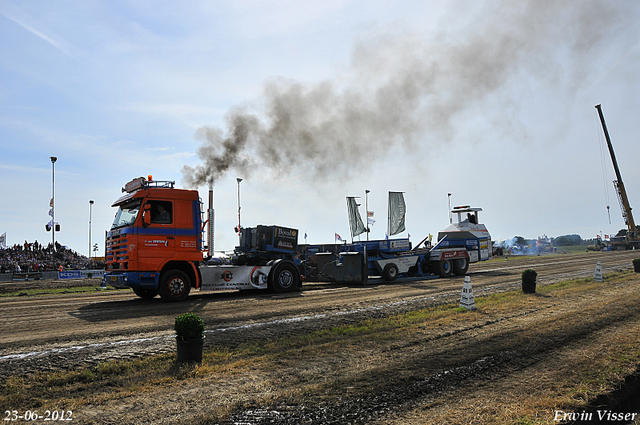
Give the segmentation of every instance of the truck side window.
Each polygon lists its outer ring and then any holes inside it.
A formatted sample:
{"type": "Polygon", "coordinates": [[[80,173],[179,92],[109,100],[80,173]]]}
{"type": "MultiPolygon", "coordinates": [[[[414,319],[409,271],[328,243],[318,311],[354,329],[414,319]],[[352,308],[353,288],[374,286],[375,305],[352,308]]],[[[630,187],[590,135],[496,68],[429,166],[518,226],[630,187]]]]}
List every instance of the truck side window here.
{"type": "Polygon", "coordinates": [[[149,201],[151,208],[151,223],[164,224],[172,224],[172,203],[168,201],[149,201]]]}

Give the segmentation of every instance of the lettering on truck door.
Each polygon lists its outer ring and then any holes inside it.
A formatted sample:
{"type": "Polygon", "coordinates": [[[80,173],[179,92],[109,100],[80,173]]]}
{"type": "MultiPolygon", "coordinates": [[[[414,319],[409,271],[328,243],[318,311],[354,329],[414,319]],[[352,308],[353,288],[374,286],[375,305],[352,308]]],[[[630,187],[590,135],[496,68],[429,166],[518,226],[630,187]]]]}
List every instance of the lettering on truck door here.
{"type": "Polygon", "coordinates": [[[149,226],[140,230],[140,256],[145,253],[144,257],[153,258],[167,258],[175,249],[174,214],[173,202],[169,201],[162,201],[150,200],[146,203],[150,205],[151,222],[149,226]]]}

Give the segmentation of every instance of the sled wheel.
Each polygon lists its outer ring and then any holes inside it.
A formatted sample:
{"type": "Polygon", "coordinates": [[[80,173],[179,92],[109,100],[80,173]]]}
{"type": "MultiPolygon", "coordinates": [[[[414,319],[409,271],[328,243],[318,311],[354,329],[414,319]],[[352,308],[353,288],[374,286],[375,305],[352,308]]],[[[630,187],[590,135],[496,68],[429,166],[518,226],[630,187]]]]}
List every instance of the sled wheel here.
{"type": "Polygon", "coordinates": [[[393,263],[388,263],[384,268],[383,273],[383,277],[388,281],[392,281],[396,280],[399,274],[399,271],[397,265],[393,263]]]}

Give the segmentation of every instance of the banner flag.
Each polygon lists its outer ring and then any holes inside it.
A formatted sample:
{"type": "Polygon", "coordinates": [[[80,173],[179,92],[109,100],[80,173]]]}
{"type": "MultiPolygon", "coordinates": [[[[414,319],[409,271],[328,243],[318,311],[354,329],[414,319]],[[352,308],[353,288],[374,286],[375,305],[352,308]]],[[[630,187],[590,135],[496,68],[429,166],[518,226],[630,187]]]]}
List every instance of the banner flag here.
{"type": "Polygon", "coordinates": [[[335,233],[335,240],[338,240],[342,242],[343,240],[339,234],[335,233]]]}
{"type": "Polygon", "coordinates": [[[389,236],[392,236],[402,232],[405,230],[405,222],[406,206],[403,195],[403,192],[389,192],[389,236]]]}
{"type": "Polygon", "coordinates": [[[352,238],[365,232],[366,232],[366,227],[365,227],[358,210],[358,206],[356,202],[355,197],[347,197],[347,201],[349,220],[352,238]]]}
{"type": "Polygon", "coordinates": [[[0,248],[5,249],[6,249],[6,232],[0,236],[0,248]]]}

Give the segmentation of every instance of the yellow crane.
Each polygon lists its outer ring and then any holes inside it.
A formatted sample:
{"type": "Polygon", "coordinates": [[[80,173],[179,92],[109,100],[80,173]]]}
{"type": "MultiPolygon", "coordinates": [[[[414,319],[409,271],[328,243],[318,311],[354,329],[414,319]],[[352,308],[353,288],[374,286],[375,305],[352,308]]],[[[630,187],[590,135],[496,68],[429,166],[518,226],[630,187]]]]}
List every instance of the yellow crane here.
{"type": "Polygon", "coordinates": [[[632,209],[630,205],[625,187],[621,175],[609,135],[600,103],[594,107],[597,109],[604,133],[608,148],[613,164],[617,179],[613,182],[618,196],[623,218],[627,227],[627,232],[625,236],[612,238],[612,249],[633,249],[640,248],[640,240],[638,237],[636,225],[632,213],[632,209]]]}

